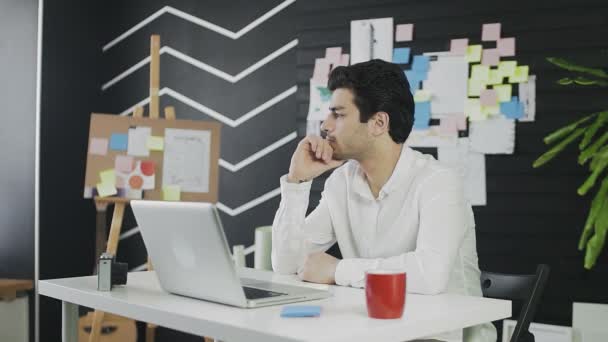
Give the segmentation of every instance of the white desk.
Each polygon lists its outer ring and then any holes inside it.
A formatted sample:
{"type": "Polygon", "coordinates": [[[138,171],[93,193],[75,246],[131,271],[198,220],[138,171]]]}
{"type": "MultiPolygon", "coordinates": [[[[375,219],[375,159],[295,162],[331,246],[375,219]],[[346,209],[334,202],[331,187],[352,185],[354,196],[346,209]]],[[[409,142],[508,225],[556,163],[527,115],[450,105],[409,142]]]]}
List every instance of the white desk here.
{"type": "MultiPolygon", "coordinates": [[[[337,286],[329,286],[334,295],[330,298],[306,303],[322,306],[321,318],[280,318],[281,305],[254,309],[242,309],[169,294],[160,289],[155,272],[129,273],[127,286],[114,288],[111,292],[97,292],[97,277],[93,276],[39,281],[39,293],[63,301],[63,342],[77,342],[78,304],[196,335],[207,336],[230,342],[250,341],[403,341],[420,338],[487,322],[511,317],[511,302],[507,301],[475,297],[452,295],[429,296],[408,294],[406,298],[406,309],[402,319],[384,320],[369,319],[367,315],[364,290],[337,286]]],[[[246,277],[292,283],[296,281],[294,276],[277,276],[271,272],[241,268],[240,273],[246,277]]]]}

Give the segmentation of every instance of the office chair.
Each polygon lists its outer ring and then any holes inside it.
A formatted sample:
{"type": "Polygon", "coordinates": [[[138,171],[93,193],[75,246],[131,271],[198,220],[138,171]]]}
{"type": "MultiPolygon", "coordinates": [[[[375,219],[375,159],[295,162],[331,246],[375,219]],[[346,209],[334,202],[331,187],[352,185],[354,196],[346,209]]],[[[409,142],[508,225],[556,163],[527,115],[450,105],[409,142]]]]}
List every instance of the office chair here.
{"type": "Polygon", "coordinates": [[[536,274],[523,275],[505,274],[489,272],[482,272],[480,278],[482,291],[484,297],[513,300],[514,304],[521,303],[521,307],[513,333],[509,342],[534,342],[534,335],[529,332],[529,326],[534,316],[547,281],[550,270],[550,266],[543,264],[537,266],[536,274]]]}

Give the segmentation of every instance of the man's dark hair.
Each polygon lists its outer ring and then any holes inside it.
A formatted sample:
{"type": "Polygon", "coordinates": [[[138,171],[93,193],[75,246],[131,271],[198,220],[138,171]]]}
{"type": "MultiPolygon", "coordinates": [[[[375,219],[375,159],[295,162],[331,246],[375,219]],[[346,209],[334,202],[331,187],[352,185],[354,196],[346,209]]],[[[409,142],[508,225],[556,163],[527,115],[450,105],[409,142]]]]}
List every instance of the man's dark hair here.
{"type": "Polygon", "coordinates": [[[331,91],[341,88],[351,89],[354,96],[354,102],[360,113],[360,122],[365,123],[376,113],[382,111],[389,114],[389,134],[395,143],[403,143],[407,138],[412,130],[414,119],[414,102],[406,76],[398,65],[378,59],[369,61],[355,64],[348,66],[341,66],[334,69],[329,76],[328,86],[331,91]]]}

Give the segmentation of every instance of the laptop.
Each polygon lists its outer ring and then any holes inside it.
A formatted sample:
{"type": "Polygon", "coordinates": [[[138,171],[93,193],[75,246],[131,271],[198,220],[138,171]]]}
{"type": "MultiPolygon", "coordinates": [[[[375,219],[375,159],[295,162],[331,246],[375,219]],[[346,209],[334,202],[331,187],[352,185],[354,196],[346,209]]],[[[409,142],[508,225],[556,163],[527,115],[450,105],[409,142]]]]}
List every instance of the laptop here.
{"type": "Polygon", "coordinates": [[[251,308],[327,298],[332,294],[328,292],[303,286],[288,285],[239,277],[231,255],[217,209],[213,204],[194,202],[175,202],[135,200],[130,202],[146,247],[155,269],[161,286],[165,291],[175,294],[245,308],[251,308]]]}

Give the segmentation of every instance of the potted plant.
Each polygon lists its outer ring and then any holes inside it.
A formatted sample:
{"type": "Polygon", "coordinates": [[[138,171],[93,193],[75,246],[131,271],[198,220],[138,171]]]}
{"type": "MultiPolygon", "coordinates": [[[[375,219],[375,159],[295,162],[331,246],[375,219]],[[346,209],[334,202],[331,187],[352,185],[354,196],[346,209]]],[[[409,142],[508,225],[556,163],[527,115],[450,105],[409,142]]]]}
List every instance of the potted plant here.
{"type": "MultiPolygon", "coordinates": [[[[591,202],[588,215],[578,245],[579,250],[585,250],[584,267],[590,270],[594,265],[603,248],[608,230],[608,168],[608,109],[588,114],[572,123],[553,132],[544,138],[545,145],[554,145],[533,163],[533,168],[538,168],[551,160],[572,143],[579,141],[579,149],[578,164],[588,167],[590,174],[578,189],[577,193],[582,196],[594,189],[595,195],[591,202]]],[[[560,58],[549,57],[548,61],[557,66],[570,72],[570,76],[560,79],[557,83],[564,86],[577,85],[588,87],[608,87],[608,74],[604,70],[582,66],[560,58]]]]}

